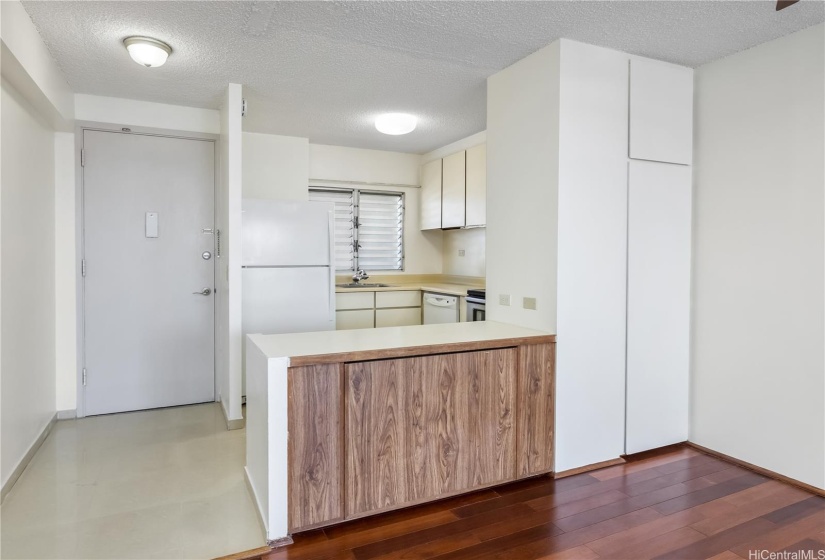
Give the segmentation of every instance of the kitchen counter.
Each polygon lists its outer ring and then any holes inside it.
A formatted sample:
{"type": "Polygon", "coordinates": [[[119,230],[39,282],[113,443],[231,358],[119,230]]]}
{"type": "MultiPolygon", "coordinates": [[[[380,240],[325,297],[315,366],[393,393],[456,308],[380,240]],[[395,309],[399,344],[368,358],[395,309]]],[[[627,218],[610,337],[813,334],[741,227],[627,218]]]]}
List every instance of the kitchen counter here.
{"type": "MultiPolygon", "coordinates": [[[[384,282],[392,285],[385,287],[348,288],[336,287],[336,293],[367,292],[380,292],[395,291],[418,290],[456,296],[467,296],[467,289],[478,288],[478,284],[441,283],[439,282],[384,282]]],[[[373,283],[373,280],[368,280],[363,283],[373,283]]]]}
{"type": "Polygon", "coordinates": [[[249,335],[246,353],[247,391],[247,478],[270,543],[287,544],[291,534],[550,472],[553,468],[555,360],[555,335],[492,321],[273,335],[249,335]],[[440,418],[453,418],[445,426],[440,418]]]}
{"type": "Polygon", "coordinates": [[[248,335],[249,340],[268,358],[287,359],[290,367],[324,363],[407,356],[432,353],[474,350],[487,347],[515,346],[526,343],[540,343],[555,342],[555,335],[539,331],[492,321],[479,321],[466,323],[454,323],[383,328],[269,335],[248,335]]]}

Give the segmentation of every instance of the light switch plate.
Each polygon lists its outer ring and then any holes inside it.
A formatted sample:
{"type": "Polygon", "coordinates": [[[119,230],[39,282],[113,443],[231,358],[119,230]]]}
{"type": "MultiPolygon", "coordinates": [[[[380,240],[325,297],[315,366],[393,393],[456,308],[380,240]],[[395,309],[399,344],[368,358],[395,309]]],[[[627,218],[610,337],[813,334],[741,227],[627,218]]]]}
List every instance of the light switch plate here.
{"type": "Polygon", "coordinates": [[[530,297],[524,297],[523,300],[523,308],[525,309],[532,310],[536,310],[536,298],[530,297]]]}
{"type": "Polygon", "coordinates": [[[465,255],[465,250],[463,249],[459,249],[458,252],[458,256],[460,257],[464,257],[465,255]]]}
{"type": "Polygon", "coordinates": [[[510,306],[511,303],[511,299],[510,295],[499,294],[499,304],[503,306],[510,306]]]}
{"type": "Polygon", "coordinates": [[[148,238],[158,238],[158,212],[146,212],[145,219],[145,236],[148,238]]]}

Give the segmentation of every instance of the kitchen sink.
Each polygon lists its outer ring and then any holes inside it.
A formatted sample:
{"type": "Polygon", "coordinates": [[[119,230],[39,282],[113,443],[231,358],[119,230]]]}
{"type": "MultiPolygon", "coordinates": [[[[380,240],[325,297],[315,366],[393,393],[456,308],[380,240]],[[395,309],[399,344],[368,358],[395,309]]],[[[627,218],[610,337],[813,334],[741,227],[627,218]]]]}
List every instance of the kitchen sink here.
{"type": "Polygon", "coordinates": [[[342,288],[379,288],[392,287],[391,285],[379,283],[347,283],[343,284],[336,284],[337,287],[342,288]]]}

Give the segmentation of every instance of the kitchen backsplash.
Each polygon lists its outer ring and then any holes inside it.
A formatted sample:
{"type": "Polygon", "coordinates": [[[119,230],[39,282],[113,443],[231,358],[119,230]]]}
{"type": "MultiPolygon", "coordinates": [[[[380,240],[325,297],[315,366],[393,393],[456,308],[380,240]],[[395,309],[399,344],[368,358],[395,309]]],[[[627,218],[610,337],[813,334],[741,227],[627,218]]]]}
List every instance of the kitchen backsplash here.
{"type": "Polygon", "coordinates": [[[447,230],[443,231],[443,243],[442,247],[443,255],[443,274],[460,276],[481,277],[486,276],[486,228],[447,230]],[[463,250],[463,256],[459,254],[463,250]]]}

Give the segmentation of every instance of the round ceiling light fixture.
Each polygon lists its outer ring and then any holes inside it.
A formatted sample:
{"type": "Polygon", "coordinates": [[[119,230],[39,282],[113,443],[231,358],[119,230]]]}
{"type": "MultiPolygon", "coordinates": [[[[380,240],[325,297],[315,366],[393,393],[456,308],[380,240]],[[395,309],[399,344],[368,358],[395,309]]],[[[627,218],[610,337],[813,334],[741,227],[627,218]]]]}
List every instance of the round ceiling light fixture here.
{"type": "Polygon", "coordinates": [[[412,132],[416,127],[418,119],[413,115],[402,113],[387,113],[378,116],[375,121],[375,126],[378,131],[390,135],[402,135],[412,132]]]}
{"type": "Polygon", "coordinates": [[[124,45],[128,51],[132,59],[139,64],[146,67],[158,67],[163,65],[172,51],[171,47],[167,44],[161,41],[148,37],[132,36],[123,40],[124,45]]]}

